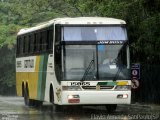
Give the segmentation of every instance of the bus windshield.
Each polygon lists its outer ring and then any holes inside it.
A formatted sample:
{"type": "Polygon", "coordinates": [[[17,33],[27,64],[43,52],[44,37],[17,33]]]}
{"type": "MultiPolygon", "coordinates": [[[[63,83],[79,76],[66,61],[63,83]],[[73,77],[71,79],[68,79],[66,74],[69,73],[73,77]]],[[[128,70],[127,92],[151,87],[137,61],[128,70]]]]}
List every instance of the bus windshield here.
{"type": "Polygon", "coordinates": [[[62,69],[63,75],[63,79],[66,80],[102,80],[125,79],[129,79],[129,74],[130,76],[129,70],[127,67],[127,53],[126,46],[122,45],[64,45],[63,59],[63,71],[62,69]]]}

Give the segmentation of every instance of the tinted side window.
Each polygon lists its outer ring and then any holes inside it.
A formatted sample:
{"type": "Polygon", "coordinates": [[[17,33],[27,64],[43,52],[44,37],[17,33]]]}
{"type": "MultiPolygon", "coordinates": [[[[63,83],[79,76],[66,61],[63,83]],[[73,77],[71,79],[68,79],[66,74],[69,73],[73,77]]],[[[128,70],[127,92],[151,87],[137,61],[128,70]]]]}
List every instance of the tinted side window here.
{"type": "Polygon", "coordinates": [[[48,50],[52,50],[53,48],[53,30],[48,30],[47,33],[47,48],[48,50]]]}
{"type": "Polygon", "coordinates": [[[19,40],[20,48],[20,55],[24,54],[23,53],[23,46],[24,48],[23,43],[23,37],[20,37],[20,42],[19,40]]]}
{"type": "Polygon", "coordinates": [[[35,53],[39,52],[39,34],[37,33],[35,33],[35,37],[34,50],[35,53]]]}
{"type": "Polygon", "coordinates": [[[29,37],[27,35],[23,38],[26,38],[24,39],[25,43],[24,41],[25,45],[23,46],[25,46],[24,53],[27,54],[28,54],[29,50],[29,37]]]}
{"type": "Polygon", "coordinates": [[[34,36],[35,35],[31,34],[29,36],[29,42],[30,40],[29,45],[29,52],[31,55],[34,51],[34,36]]]}
{"type": "Polygon", "coordinates": [[[47,43],[48,45],[47,40],[47,31],[43,31],[42,34],[42,45],[43,43],[42,47],[42,51],[46,51],[47,49],[47,43]]]}
{"type": "Polygon", "coordinates": [[[39,35],[39,44],[38,42],[39,46],[39,52],[43,51],[42,50],[43,45],[42,36],[42,32],[40,32],[39,35]]]}
{"type": "Polygon", "coordinates": [[[45,52],[49,52],[53,51],[53,31],[52,27],[49,28],[37,31],[23,35],[17,37],[17,50],[16,52],[17,56],[29,56],[39,54],[43,54],[45,52]]]}
{"type": "Polygon", "coordinates": [[[16,50],[16,54],[19,55],[20,53],[20,37],[17,37],[17,43],[16,50]]]}

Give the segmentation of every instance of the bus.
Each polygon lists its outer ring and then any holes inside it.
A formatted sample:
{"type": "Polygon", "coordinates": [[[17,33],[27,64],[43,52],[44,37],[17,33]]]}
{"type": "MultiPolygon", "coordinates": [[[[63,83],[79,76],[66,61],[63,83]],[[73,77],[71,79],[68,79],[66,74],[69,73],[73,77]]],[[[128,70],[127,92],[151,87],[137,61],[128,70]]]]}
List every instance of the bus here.
{"type": "Polygon", "coordinates": [[[126,22],[123,20],[113,18],[101,17],[76,17],[74,18],[57,18],[30,28],[25,28],[20,30],[17,35],[16,64],[16,87],[17,95],[24,97],[25,105],[30,106],[41,105],[44,101],[53,103],[57,108],[61,106],[78,105],[104,105],[108,111],[112,111],[116,110],[117,104],[131,104],[131,89],[130,66],[130,54],[129,45],[126,28],[126,22]]]}

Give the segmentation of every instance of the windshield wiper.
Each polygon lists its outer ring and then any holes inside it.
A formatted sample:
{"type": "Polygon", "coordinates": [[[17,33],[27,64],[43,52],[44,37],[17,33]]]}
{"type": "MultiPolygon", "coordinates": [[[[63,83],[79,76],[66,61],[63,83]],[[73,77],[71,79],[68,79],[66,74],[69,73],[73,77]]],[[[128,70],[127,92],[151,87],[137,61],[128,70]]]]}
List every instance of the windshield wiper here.
{"type": "Polygon", "coordinates": [[[114,78],[113,77],[113,81],[117,81],[116,80],[119,76],[120,72],[122,71],[122,67],[120,67],[117,72],[114,78]]]}
{"type": "Polygon", "coordinates": [[[86,69],[84,74],[81,80],[82,81],[84,81],[86,78],[93,64],[94,64],[94,60],[91,60],[87,68],[86,69]]]}

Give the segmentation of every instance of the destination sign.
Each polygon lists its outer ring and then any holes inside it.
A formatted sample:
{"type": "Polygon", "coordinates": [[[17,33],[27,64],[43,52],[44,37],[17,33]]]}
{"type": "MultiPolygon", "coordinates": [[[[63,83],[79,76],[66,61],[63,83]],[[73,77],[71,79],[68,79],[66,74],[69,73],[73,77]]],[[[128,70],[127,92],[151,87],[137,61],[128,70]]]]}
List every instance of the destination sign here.
{"type": "Polygon", "coordinates": [[[98,41],[98,44],[123,44],[124,42],[124,40],[114,40],[110,41],[98,41]]]}

